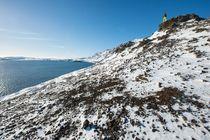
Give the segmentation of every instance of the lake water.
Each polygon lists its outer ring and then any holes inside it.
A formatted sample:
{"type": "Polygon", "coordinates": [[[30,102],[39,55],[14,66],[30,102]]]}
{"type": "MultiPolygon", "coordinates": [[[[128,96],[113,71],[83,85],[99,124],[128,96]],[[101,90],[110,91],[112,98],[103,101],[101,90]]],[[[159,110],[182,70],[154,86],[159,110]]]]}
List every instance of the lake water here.
{"type": "Polygon", "coordinates": [[[24,60],[20,61],[12,60],[0,60],[0,97],[16,92],[24,88],[32,86],[54,78],[70,72],[84,68],[92,65],[91,63],[83,62],[66,61],[36,60],[24,60]]]}

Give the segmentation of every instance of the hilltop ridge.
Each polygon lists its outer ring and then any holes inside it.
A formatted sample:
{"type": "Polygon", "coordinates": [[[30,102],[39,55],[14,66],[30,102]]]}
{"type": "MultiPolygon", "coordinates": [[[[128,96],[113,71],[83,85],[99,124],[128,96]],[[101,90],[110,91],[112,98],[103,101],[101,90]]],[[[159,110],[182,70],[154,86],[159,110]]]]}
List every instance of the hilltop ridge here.
{"type": "Polygon", "coordinates": [[[159,27],[159,31],[168,29],[177,28],[181,26],[183,26],[184,23],[190,20],[201,21],[201,20],[205,20],[206,19],[202,18],[195,14],[187,14],[185,15],[181,15],[170,19],[165,22],[160,24],[159,27]]]}

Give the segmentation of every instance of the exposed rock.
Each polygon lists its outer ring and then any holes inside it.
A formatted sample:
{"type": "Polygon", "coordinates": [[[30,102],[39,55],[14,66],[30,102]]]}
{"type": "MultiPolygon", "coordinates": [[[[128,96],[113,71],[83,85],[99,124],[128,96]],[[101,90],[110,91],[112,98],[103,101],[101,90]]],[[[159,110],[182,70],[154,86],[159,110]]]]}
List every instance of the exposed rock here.
{"type": "MultiPolygon", "coordinates": [[[[200,21],[205,19],[198,16],[199,15],[191,14],[186,14],[188,15],[184,15],[169,19],[168,21],[164,22],[159,25],[159,31],[169,29],[174,28],[181,25],[181,23],[185,23],[187,21],[191,20],[200,21]]],[[[200,31],[202,30],[197,29],[199,30],[195,30],[199,32],[200,31]]],[[[204,28],[203,28],[204,30],[206,29],[204,28]]]]}
{"type": "Polygon", "coordinates": [[[115,49],[115,53],[120,53],[125,50],[125,49],[134,45],[134,42],[130,41],[129,42],[122,44],[118,47],[115,49]]]}

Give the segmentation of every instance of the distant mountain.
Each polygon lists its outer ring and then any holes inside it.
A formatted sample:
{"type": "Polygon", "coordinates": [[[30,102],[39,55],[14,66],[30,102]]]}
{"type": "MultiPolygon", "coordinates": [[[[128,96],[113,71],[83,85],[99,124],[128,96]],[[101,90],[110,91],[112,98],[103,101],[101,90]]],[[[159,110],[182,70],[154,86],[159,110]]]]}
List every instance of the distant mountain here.
{"type": "Polygon", "coordinates": [[[26,57],[0,57],[0,60],[13,60],[22,61],[33,60],[37,60],[50,61],[50,60],[53,61],[79,61],[81,60],[73,59],[66,59],[52,58],[40,58],[26,57]]]}
{"type": "Polygon", "coordinates": [[[94,139],[119,140],[117,139],[153,140],[157,139],[164,140],[182,139],[191,140],[210,140],[210,32],[210,19],[205,19],[193,14],[179,16],[171,19],[159,26],[159,30],[149,37],[135,40],[122,44],[114,49],[105,51],[87,59],[89,61],[95,62],[95,65],[85,69],[70,73],[31,88],[25,89],[15,94],[8,96],[1,100],[0,105],[0,139],[70,139],[74,140],[79,139],[94,139]]]}

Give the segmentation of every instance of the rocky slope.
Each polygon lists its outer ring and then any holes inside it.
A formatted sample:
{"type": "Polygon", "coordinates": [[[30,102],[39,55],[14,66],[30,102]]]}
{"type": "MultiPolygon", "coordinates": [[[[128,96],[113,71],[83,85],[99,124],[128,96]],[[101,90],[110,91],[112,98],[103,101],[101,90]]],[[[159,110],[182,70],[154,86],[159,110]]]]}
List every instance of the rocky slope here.
{"type": "Polygon", "coordinates": [[[14,95],[8,96],[0,101],[0,139],[108,139],[112,140],[119,139],[151,139],[167,139],[206,140],[210,139],[210,34],[210,19],[203,19],[191,14],[174,18],[166,23],[160,25],[160,29],[150,37],[136,40],[123,44],[116,48],[99,54],[95,57],[91,57],[91,60],[97,62],[94,66],[68,74],[31,88],[26,89],[14,95]]]}

